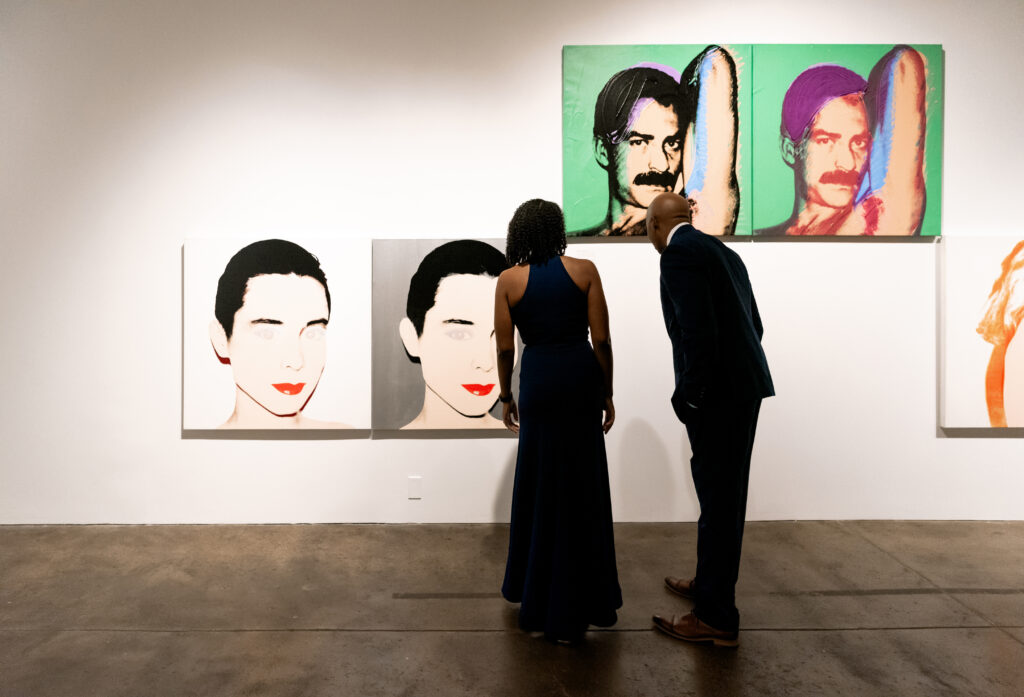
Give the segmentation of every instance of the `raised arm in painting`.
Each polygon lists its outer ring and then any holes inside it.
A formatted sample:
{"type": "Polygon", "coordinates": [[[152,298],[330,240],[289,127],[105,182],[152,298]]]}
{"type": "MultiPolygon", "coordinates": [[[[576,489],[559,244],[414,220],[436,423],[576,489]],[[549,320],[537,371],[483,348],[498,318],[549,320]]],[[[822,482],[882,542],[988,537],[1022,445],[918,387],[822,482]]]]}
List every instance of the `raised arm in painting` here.
{"type": "Polygon", "coordinates": [[[688,66],[683,76],[690,95],[692,121],[686,135],[684,153],[685,195],[696,202],[693,219],[694,226],[705,233],[717,235],[730,235],[734,233],[739,205],[739,191],[735,168],[738,130],[736,64],[726,49],[716,46],[709,46],[688,66]]]}
{"type": "Polygon", "coordinates": [[[919,233],[926,203],[924,173],[926,118],[926,69],[924,60],[919,52],[908,46],[896,46],[877,63],[870,76],[865,101],[872,127],[872,140],[868,174],[863,181],[857,202],[857,214],[849,218],[855,229],[841,229],[840,234],[912,235],[919,233]]]}

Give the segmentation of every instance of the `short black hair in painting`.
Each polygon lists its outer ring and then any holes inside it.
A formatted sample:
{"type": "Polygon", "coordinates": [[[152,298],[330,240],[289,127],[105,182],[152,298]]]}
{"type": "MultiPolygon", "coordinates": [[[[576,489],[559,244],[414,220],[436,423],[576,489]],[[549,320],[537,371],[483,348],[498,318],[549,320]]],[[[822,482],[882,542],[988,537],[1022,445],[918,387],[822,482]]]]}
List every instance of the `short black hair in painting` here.
{"type": "Polygon", "coordinates": [[[594,137],[602,141],[608,150],[610,157],[614,157],[614,146],[624,141],[643,104],[652,100],[666,107],[673,107],[681,125],[688,120],[684,90],[680,87],[680,74],[666,66],[651,64],[641,64],[621,71],[612,76],[598,95],[595,105],[594,124],[594,137]]]}
{"type": "Polygon", "coordinates": [[[525,263],[541,263],[551,258],[564,254],[566,247],[566,233],[563,212],[556,203],[540,199],[532,199],[520,205],[509,222],[506,243],[506,258],[510,265],[525,263]]]}
{"type": "Polygon", "coordinates": [[[324,289],[329,312],[332,305],[326,277],[316,256],[295,243],[278,239],[269,239],[253,243],[236,252],[228,262],[218,282],[215,306],[215,317],[224,329],[227,339],[231,338],[235,313],[242,307],[249,279],[262,275],[287,275],[308,276],[320,282],[324,289]]]}
{"type": "Polygon", "coordinates": [[[436,294],[441,281],[450,275],[483,275],[496,277],[508,267],[504,255],[492,245],[474,240],[458,240],[446,243],[434,249],[423,258],[411,280],[407,299],[406,314],[413,324],[418,335],[422,335],[426,313],[433,307],[436,301],[436,294]]]}

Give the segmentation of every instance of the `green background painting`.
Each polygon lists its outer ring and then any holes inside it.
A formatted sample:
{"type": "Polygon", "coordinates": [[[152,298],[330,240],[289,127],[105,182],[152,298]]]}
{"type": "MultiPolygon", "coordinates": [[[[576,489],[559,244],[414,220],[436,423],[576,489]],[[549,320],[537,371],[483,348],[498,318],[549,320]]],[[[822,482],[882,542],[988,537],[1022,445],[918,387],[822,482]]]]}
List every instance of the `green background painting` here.
{"type": "MultiPolygon", "coordinates": [[[[893,48],[893,44],[874,45],[722,45],[732,56],[737,66],[737,111],[739,124],[736,170],[741,195],[735,234],[750,234],[753,229],[774,225],[788,218],[793,209],[793,171],[782,161],[779,138],[782,100],[790,84],[802,70],[819,63],[837,63],[867,78],[876,62],[893,48]]],[[[590,46],[567,46],[563,48],[563,205],[568,233],[598,225],[606,215],[609,195],[607,173],[596,163],[593,146],[594,105],[598,94],[612,74],[642,62],[660,63],[682,71],[708,44],[682,45],[590,46]]],[[[944,55],[941,45],[914,45],[927,62],[927,110],[925,154],[925,180],[927,201],[921,231],[922,236],[941,234],[944,55]]]]}
{"type": "MultiPolygon", "coordinates": [[[[642,62],[652,62],[669,66],[681,72],[708,44],[687,45],[567,46],[563,47],[563,205],[568,233],[600,224],[607,212],[609,191],[607,174],[595,160],[593,142],[594,107],[598,95],[611,75],[642,62]]],[[[740,191],[740,202],[736,230],[738,234],[749,234],[751,227],[751,213],[747,200],[750,191],[749,140],[748,130],[750,102],[749,84],[750,66],[750,45],[722,45],[731,55],[737,67],[739,129],[737,145],[737,174],[740,191]]]]}
{"type": "MultiPolygon", "coordinates": [[[[743,201],[753,212],[753,225],[755,229],[774,225],[787,219],[792,212],[794,196],[793,172],[782,160],[780,148],[780,129],[782,104],[785,93],[792,82],[804,69],[819,63],[835,63],[854,71],[866,79],[879,59],[893,48],[893,44],[878,45],[752,45],[753,88],[751,117],[747,130],[751,133],[753,177],[752,196],[743,201]]],[[[915,49],[925,58],[927,73],[927,97],[925,160],[925,180],[927,201],[921,231],[921,235],[937,235],[941,233],[943,102],[943,83],[944,55],[941,45],[913,45],[915,49]]]]}

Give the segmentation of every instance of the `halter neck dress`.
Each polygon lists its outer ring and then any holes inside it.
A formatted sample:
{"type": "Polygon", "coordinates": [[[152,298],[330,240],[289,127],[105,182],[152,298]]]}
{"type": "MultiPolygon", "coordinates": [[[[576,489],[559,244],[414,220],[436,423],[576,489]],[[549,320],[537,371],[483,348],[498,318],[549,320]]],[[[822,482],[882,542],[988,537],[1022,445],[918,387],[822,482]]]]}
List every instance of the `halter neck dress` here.
{"type": "Polygon", "coordinates": [[[509,551],[502,593],[507,600],[520,603],[519,624],[526,631],[541,631],[555,639],[579,639],[588,625],[611,626],[622,603],[616,568],[607,463],[602,422],[605,389],[602,372],[588,338],[587,294],[575,285],[560,258],[530,265],[528,284],[523,297],[510,311],[525,347],[520,364],[519,400],[520,433],[512,505],[509,551]]]}

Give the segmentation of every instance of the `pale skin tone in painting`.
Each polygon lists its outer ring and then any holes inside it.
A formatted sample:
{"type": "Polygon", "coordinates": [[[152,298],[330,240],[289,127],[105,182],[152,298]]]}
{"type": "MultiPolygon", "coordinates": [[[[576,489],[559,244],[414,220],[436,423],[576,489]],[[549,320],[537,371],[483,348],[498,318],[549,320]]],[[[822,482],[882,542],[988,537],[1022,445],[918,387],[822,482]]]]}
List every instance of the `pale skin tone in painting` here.
{"type": "Polygon", "coordinates": [[[418,335],[411,319],[403,318],[398,331],[409,355],[420,360],[425,386],[423,406],[419,415],[402,429],[486,429],[501,428],[501,422],[489,414],[497,399],[497,370],[495,360],[495,336],[491,300],[494,295],[497,278],[485,275],[458,274],[444,277],[438,285],[434,306],[426,312],[422,334],[418,335]]]}
{"type": "Polygon", "coordinates": [[[732,106],[734,97],[732,68],[720,48],[705,56],[709,69],[700,86],[702,101],[707,110],[705,119],[706,139],[698,145],[697,123],[681,124],[674,108],[652,101],[639,113],[624,141],[617,146],[613,157],[600,139],[595,139],[595,159],[604,168],[615,167],[613,190],[610,197],[608,218],[612,225],[600,233],[604,235],[644,235],[647,208],[655,197],[666,192],[683,193],[700,204],[700,212],[693,223],[710,235],[732,234],[739,196],[733,182],[735,162],[736,117],[732,106]],[[705,163],[701,182],[691,177],[698,158],[705,163]]]}
{"type": "Polygon", "coordinates": [[[783,136],[781,143],[783,161],[793,169],[795,194],[793,211],[790,218],[775,226],[759,230],[758,234],[812,235],[913,235],[919,230],[925,206],[924,159],[926,103],[925,65],[922,56],[913,49],[903,48],[894,57],[892,92],[892,139],[884,182],[870,196],[854,205],[860,182],[871,157],[872,136],[864,98],[858,94],[835,98],[826,103],[815,116],[804,139],[797,143],[783,136]]]}
{"type": "MultiPolygon", "coordinates": [[[[613,366],[608,311],[600,276],[595,265],[591,261],[562,255],[561,260],[573,283],[586,294],[588,318],[591,342],[605,381],[606,391],[604,410],[603,430],[607,434],[615,420],[615,410],[611,391],[613,366]]],[[[530,264],[520,264],[506,270],[499,276],[494,294],[493,317],[495,332],[499,382],[502,395],[511,395],[511,379],[515,356],[515,329],[510,310],[521,301],[525,293],[529,278],[530,264]]],[[[513,399],[503,404],[503,423],[513,433],[519,433],[519,417],[517,404],[513,399]]]]}
{"type": "MultiPolygon", "coordinates": [[[[687,180],[685,188],[675,191],[693,202],[693,225],[707,234],[720,235],[733,235],[740,194],[734,182],[736,139],[736,115],[733,110],[733,70],[720,49],[710,53],[704,60],[710,62],[710,73],[700,86],[705,95],[707,140],[706,151],[702,156],[705,169],[702,186],[698,187],[694,181],[687,180]]],[[[695,124],[691,124],[684,145],[684,176],[694,171],[694,163],[698,157],[695,133],[695,124]]]]}
{"type": "Polygon", "coordinates": [[[220,359],[229,359],[235,384],[235,408],[221,429],[348,428],[344,424],[314,420],[303,415],[302,411],[318,385],[326,361],[326,334],[329,312],[324,288],[318,280],[307,276],[268,274],[248,279],[242,307],[236,311],[230,340],[220,322],[213,320],[210,325],[211,342],[220,359]]]}

